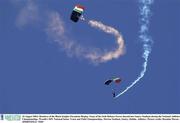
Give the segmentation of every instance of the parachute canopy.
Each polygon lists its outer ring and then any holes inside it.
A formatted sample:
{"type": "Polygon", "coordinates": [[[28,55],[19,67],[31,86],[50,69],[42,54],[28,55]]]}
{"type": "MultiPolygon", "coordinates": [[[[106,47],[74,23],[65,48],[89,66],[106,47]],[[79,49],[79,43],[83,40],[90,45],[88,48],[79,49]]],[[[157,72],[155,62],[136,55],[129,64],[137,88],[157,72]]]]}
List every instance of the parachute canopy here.
{"type": "Polygon", "coordinates": [[[116,78],[112,80],[116,83],[120,83],[121,81],[121,79],[120,78],[116,78]]]}
{"type": "Polygon", "coordinates": [[[76,5],[73,10],[71,14],[71,15],[70,19],[74,22],[78,22],[78,21],[82,14],[84,10],[84,7],[80,5],[76,5]]]}
{"type": "Polygon", "coordinates": [[[119,83],[121,82],[121,79],[119,78],[113,78],[115,79],[110,79],[106,81],[105,80],[105,85],[108,85],[112,83],[112,82],[119,83]]]}

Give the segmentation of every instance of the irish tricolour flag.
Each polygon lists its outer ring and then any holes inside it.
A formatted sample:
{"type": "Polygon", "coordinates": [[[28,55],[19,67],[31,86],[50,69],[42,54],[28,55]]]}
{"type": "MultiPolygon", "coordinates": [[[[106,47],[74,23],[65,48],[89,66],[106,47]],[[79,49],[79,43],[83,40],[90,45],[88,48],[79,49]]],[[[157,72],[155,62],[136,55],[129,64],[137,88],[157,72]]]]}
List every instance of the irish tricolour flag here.
{"type": "Polygon", "coordinates": [[[84,7],[80,5],[76,5],[74,9],[73,10],[77,12],[82,14],[84,10],[84,7]]]}

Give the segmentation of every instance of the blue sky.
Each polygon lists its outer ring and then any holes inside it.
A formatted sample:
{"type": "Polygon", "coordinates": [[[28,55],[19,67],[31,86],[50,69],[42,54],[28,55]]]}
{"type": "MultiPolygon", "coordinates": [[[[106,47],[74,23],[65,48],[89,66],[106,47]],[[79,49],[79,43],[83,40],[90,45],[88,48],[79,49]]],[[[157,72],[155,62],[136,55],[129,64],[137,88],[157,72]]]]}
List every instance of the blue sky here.
{"type": "Polygon", "coordinates": [[[152,48],[152,52],[149,57],[148,67],[145,75],[138,83],[125,94],[114,100],[111,94],[111,88],[104,85],[105,80],[114,76],[121,77],[123,80],[121,84],[116,87],[118,92],[126,88],[131,82],[137,78],[142,68],[143,60],[141,56],[143,51],[142,44],[139,40],[139,4],[137,0],[111,0],[107,1],[99,0],[67,0],[44,0],[30,1],[16,0],[0,0],[0,92],[0,113],[180,113],[180,82],[179,78],[180,72],[180,57],[179,53],[180,27],[180,17],[179,12],[180,0],[155,0],[154,4],[151,6],[152,14],[150,21],[149,33],[154,41],[152,48]],[[52,12],[57,12],[63,20],[66,33],[68,38],[87,48],[95,48],[111,50],[116,45],[114,37],[106,34],[96,29],[90,27],[84,22],[74,23],[70,21],[69,17],[73,8],[78,2],[86,7],[84,14],[85,18],[100,21],[115,28],[121,32],[124,38],[126,47],[126,54],[117,59],[95,65],[86,59],[74,56],[69,56],[47,33],[48,14],[52,12]],[[27,9],[30,4],[33,9],[27,9]]]}

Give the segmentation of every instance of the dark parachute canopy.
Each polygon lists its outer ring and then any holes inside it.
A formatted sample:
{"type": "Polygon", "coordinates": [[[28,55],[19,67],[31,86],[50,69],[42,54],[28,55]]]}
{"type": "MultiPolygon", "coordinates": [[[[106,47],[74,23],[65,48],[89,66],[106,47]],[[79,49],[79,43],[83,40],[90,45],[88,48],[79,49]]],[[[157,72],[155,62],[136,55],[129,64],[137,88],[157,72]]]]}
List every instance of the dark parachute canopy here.
{"type": "Polygon", "coordinates": [[[70,19],[74,22],[78,22],[78,21],[82,14],[84,10],[84,7],[80,5],[76,5],[73,10],[71,14],[71,15],[70,19]]]}

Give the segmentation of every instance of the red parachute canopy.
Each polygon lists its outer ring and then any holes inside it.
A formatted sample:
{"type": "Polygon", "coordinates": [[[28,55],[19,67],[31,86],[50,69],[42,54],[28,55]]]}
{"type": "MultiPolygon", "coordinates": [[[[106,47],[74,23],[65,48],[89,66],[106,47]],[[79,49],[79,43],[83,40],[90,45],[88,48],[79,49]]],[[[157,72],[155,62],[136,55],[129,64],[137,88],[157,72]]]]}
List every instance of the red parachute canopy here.
{"type": "Polygon", "coordinates": [[[84,10],[85,8],[85,7],[79,4],[75,6],[79,8],[80,8],[84,10]]]}
{"type": "Polygon", "coordinates": [[[121,81],[121,79],[120,78],[116,78],[112,80],[116,83],[120,83],[121,81]]]}

